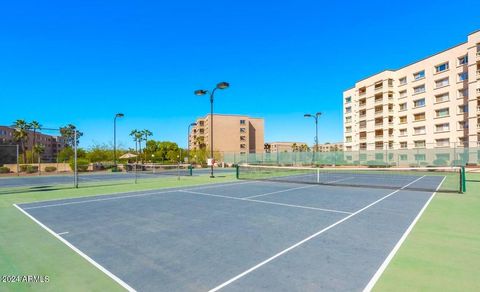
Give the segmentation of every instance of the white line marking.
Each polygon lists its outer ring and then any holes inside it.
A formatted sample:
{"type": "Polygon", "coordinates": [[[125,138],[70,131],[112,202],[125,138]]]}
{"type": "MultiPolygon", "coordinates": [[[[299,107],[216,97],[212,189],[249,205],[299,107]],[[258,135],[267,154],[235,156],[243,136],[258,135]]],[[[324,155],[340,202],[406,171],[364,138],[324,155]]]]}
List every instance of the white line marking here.
{"type": "Polygon", "coordinates": [[[298,208],[328,212],[347,214],[353,214],[350,212],[336,210],[320,208],[306,206],[300,205],[287,204],[269,201],[257,200],[245,198],[235,197],[220,195],[211,194],[199,192],[185,190],[181,191],[179,192],[181,192],[200,195],[205,196],[217,197],[222,198],[236,200],[252,202],[267,204],[298,208]]]}
{"type": "Polygon", "coordinates": [[[266,193],[252,196],[244,197],[242,198],[246,199],[250,199],[258,197],[265,196],[273,194],[281,193],[295,190],[309,188],[316,186],[317,185],[311,185],[307,186],[297,187],[293,188],[276,191],[266,193]]]}
{"type": "MultiPolygon", "coordinates": [[[[179,192],[183,190],[177,187],[173,188],[164,188],[168,190],[164,191],[150,192],[146,191],[145,193],[140,193],[129,195],[124,195],[114,196],[106,198],[100,198],[69,202],[36,206],[30,207],[25,207],[22,209],[26,210],[43,208],[69,205],[86,203],[102,201],[114,200],[119,199],[139,197],[148,196],[167,193],[179,192]]],[[[205,189],[224,186],[242,184],[251,183],[255,182],[250,182],[234,183],[224,184],[212,186],[202,186],[190,188],[184,190],[190,190],[205,189]]],[[[38,203],[52,201],[70,200],[86,198],[84,197],[76,197],[78,198],[60,199],[50,200],[46,201],[34,202],[32,203],[38,203]]],[[[116,193],[112,194],[98,195],[100,196],[112,195],[119,194],[123,194],[121,193],[116,193]]]]}
{"type": "Polygon", "coordinates": [[[412,230],[436,194],[446,178],[445,176],[437,187],[435,191],[430,197],[425,204],[418,214],[399,240],[389,254],[385,260],[373,276],[363,291],[371,291],[376,283],[379,279],[395,255],[412,230]]]}
{"type": "Polygon", "coordinates": [[[334,223],[302,240],[278,253],[254,266],[223,283],[208,291],[210,292],[214,292],[219,290],[225,287],[266,264],[299,246],[312,239],[327,231],[332,228],[357,215],[367,209],[373,206],[387,198],[393,195],[419,180],[425,176],[423,176],[413,181],[399,189],[398,189],[379,199],[357,211],[353,213],[334,223]]]}
{"type": "Polygon", "coordinates": [[[65,232],[57,233],[57,235],[60,235],[58,236],[63,235],[70,233],[67,231],[65,232]]]}
{"type": "Polygon", "coordinates": [[[32,220],[51,234],[66,245],[93,265],[104,273],[111,278],[128,291],[136,291],[136,290],[102,266],[95,261],[87,255],[85,254],[69,242],[54,232],[52,230],[25,211],[16,204],[13,204],[15,207],[32,220]]]}
{"type": "MultiPolygon", "coordinates": [[[[97,197],[113,195],[118,195],[134,193],[142,192],[142,194],[146,194],[149,192],[158,192],[158,190],[167,190],[180,189],[180,187],[167,187],[163,188],[151,189],[132,191],[126,192],[115,192],[102,194],[98,194],[91,196],[84,196],[68,198],[61,198],[45,200],[38,201],[27,203],[21,203],[21,205],[25,204],[40,203],[51,202],[55,201],[68,200],[82,199],[90,197],[97,197]]],[[[213,186],[225,186],[232,185],[259,182],[257,181],[250,181],[246,182],[230,181],[232,182],[218,183],[207,183],[195,186],[196,185],[188,186],[183,186],[187,188],[191,186],[191,189],[201,188],[213,186]]]]}

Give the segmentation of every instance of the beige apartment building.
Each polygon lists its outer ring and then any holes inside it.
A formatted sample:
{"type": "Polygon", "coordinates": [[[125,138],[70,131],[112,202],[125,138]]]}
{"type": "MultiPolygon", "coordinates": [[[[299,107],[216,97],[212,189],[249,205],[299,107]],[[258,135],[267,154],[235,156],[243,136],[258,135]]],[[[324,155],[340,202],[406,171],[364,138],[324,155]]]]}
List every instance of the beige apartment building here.
{"type": "Polygon", "coordinates": [[[283,152],[287,152],[302,151],[302,148],[307,147],[308,149],[307,143],[301,142],[270,142],[264,145],[270,149],[264,149],[272,153],[283,152]]]}
{"type": "MultiPolygon", "coordinates": [[[[252,153],[261,153],[264,149],[264,119],[251,117],[242,115],[235,115],[213,114],[213,125],[214,151],[227,152],[231,152],[243,154],[252,153]]],[[[196,126],[192,127],[189,137],[189,143],[190,149],[198,149],[205,147],[210,151],[210,130],[211,124],[210,115],[207,115],[203,118],[197,119],[196,126]]]]}
{"type": "MultiPolygon", "coordinates": [[[[66,147],[65,139],[59,136],[54,136],[36,132],[35,135],[35,143],[39,144],[44,146],[44,150],[41,156],[42,162],[55,162],[57,157],[58,153],[66,147]]],[[[14,135],[15,129],[10,127],[4,126],[0,126],[0,145],[14,145],[18,144],[14,139],[14,135]]],[[[29,153],[33,148],[33,140],[34,135],[33,131],[27,131],[28,138],[26,142],[25,149],[29,153]]]]}
{"type": "Polygon", "coordinates": [[[344,120],[344,151],[406,149],[432,149],[458,147],[477,147],[480,140],[480,31],[469,34],[465,42],[396,70],[386,70],[357,82],[354,87],[343,92],[344,120]]]}
{"type": "MultiPolygon", "coordinates": [[[[327,143],[319,144],[318,147],[318,152],[336,152],[343,151],[343,142],[338,142],[334,143],[327,143]]],[[[314,146],[311,148],[314,149],[314,146]]]]}

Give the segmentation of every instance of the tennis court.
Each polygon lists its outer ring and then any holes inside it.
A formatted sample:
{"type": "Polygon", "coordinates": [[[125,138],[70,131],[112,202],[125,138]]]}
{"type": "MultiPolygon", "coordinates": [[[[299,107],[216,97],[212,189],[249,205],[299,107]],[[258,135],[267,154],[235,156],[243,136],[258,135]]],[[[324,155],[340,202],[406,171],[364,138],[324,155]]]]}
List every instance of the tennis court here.
{"type": "Polygon", "coordinates": [[[431,191],[408,190],[408,186],[435,181],[437,189],[446,177],[417,175],[397,189],[336,186],[260,180],[248,180],[203,186],[154,190],[93,197],[22,204],[17,206],[24,213],[128,289],[142,291],[230,291],[263,290],[276,291],[361,290],[374,281],[379,270],[433,196],[431,191]]]}

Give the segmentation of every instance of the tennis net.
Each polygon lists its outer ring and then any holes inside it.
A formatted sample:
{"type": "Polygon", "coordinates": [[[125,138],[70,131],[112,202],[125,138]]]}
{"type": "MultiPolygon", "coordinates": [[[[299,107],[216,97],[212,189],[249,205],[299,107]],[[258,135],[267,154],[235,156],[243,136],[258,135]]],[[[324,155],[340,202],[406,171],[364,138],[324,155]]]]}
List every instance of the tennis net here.
{"type": "Polygon", "coordinates": [[[237,165],[237,178],[247,180],[262,180],[283,182],[315,184],[358,187],[399,189],[425,191],[432,192],[436,191],[449,192],[464,192],[464,170],[460,167],[396,168],[345,168],[341,167],[335,168],[294,167],[276,166],[252,165],[237,165]]]}
{"type": "Polygon", "coordinates": [[[164,175],[185,176],[192,176],[192,168],[190,164],[159,164],[151,163],[149,164],[126,164],[125,167],[126,171],[132,173],[152,175],[164,175]]]}

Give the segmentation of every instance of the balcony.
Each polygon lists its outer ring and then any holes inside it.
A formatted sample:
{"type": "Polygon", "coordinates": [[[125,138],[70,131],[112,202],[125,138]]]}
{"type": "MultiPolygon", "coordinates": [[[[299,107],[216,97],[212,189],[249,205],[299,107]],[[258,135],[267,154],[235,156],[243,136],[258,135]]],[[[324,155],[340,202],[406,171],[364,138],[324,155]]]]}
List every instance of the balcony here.
{"type": "Polygon", "coordinates": [[[383,122],[381,123],[375,123],[375,128],[383,128],[383,122]]]}

